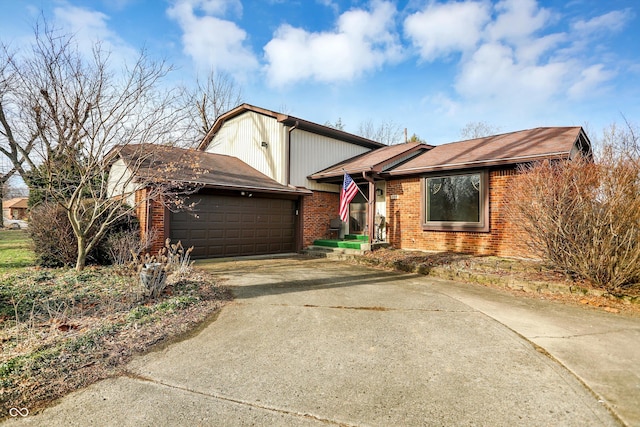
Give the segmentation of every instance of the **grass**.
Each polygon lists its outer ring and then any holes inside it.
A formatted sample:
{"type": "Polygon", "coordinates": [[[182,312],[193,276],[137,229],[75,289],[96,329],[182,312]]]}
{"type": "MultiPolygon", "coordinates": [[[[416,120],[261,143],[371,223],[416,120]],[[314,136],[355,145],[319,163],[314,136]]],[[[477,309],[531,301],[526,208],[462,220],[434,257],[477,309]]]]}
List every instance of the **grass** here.
{"type": "Polygon", "coordinates": [[[147,351],[155,345],[179,337],[193,329],[217,311],[230,297],[226,290],[217,286],[211,276],[193,270],[189,275],[171,278],[167,287],[159,297],[150,300],[136,275],[125,269],[113,267],[88,267],[80,274],[71,269],[47,269],[33,266],[33,257],[28,236],[24,231],[0,231],[0,419],[7,417],[9,408],[28,408],[31,414],[58,398],[74,390],[109,376],[118,375],[133,355],[147,351]]]}
{"type": "Polygon", "coordinates": [[[23,230],[0,230],[0,274],[19,268],[27,267],[33,265],[35,257],[32,248],[31,240],[29,239],[27,231],[23,230]]]}

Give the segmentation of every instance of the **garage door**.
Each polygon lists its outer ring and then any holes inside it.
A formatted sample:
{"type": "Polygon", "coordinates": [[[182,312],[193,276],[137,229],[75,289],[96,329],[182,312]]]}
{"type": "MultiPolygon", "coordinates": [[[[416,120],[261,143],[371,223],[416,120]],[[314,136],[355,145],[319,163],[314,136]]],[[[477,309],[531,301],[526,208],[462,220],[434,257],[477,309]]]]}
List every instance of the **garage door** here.
{"type": "Polygon", "coordinates": [[[295,201],[284,199],[207,195],[192,196],[188,202],[196,201],[197,205],[193,213],[184,212],[170,213],[170,236],[173,242],[180,240],[184,247],[195,246],[191,258],[203,258],[285,253],[295,251],[295,201]],[[194,213],[199,217],[194,217],[194,213]]]}

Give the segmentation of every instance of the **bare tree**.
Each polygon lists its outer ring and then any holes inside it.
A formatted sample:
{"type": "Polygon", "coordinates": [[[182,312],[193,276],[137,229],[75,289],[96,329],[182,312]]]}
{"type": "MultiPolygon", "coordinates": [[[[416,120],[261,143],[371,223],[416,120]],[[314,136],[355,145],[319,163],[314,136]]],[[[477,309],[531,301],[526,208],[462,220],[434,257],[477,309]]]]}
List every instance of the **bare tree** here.
{"type": "Polygon", "coordinates": [[[358,134],[363,137],[372,140],[388,145],[398,144],[403,142],[403,130],[401,126],[391,120],[383,122],[376,126],[370,119],[361,123],[359,127],[358,134]]]}
{"type": "Polygon", "coordinates": [[[325,122],[324,126],[332,128],[337,130],[344,131],[345,127],[345,126],[341,118],[339,117],[334,124],[329,121],[325,122]]]}
{"type": "Polygon", "coordinates": [[[185,117],[184,123],[186,131],[185,145],[192,146],[197,145],[210,129],[218,117],[222,114],[241,104],[243,99],[242,89],[236,82],[231,75],[223,72],[212,71],[203,79],[199,77],[194,88],[183,88],[182,101],[185,117]]]}
{"type": "MultiPolygon", "coordinates": [[[[9,46],[0,42],[0,152],[4,157],[2,172],[0,174],[0,211],[2,207],[2,200],[5,195],[3,190],[10,179],[16,174],[22,175],[24,171],[24,163],[31,164],[29,157],[37,136],[21,125],[23,114],[22,89],[20,79],[13,66],[14,55],[9,46]],[[12,123],[16,123],[15,128],[12,123]]],[[[3,227],[3,219],[0,214],[0,227],[3,227]]]]}
{"type": "Polygon", "coordinates": [[[51,28],[46,24],[35,29],[35,40],[30,51],[22,56],[8,57],[8,66],[13,78],[8,86],[15,94],[11,118],[4,115],[5,139],[9,148],[4,154],[9,157],[29,187],[43,189],[47,198],[65,209],[77,241],[76,270],[85,268],[87,254],[104,236],[110,225],[134,210],[135,205],[123,210],[121,200],[107,197],[108,175],[113,159],[106,155],[112,148],[145,143],[161,143],[175,136],[175,126],[180,115],[174,108],[176,100],[173,94],[159,89],[159,84],[170,70],[166,63],[152,61],[143,50],[135,63],[118,71],[108,52],[98,43],[89,58],[80,53],[73,37],[51,28]],[[29,165],[28,170],[22,167],[23,162],[29,165]]]}
{"type": "Polygon", "coordinates": [[[611,124],[603,130],[602,140],[600,144],[604,149],[602,153],[598,153],[602,156],[606,155],[606,148],[611,149],[617,154],[626,157],[640,167],[640,131],[637,125],[632,123],[623,115],[624,125],[621,126],[616,123],[611,124]]]}
{"type": "Polygon", "coordinates": [[[488,123],[483,121],[477,122],[470,122],[466,124],[460,133],[462,139],[472,139],[484,137],[493,135],[498,134],[502,129],[498,126],[492,125],[488,123]]]}

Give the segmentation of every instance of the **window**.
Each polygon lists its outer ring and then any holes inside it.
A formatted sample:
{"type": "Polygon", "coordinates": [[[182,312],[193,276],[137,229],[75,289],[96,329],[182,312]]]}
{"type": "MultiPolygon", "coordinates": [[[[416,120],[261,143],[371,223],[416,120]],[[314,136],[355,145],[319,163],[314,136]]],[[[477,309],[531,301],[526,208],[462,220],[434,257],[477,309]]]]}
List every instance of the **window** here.
{"type": "Polygon", "coordinates": [[[486,170],[478,172],[428,176],[423,179],[423,229],[428,230],[489,231],[488,210],[488,180],[486,170]]]}

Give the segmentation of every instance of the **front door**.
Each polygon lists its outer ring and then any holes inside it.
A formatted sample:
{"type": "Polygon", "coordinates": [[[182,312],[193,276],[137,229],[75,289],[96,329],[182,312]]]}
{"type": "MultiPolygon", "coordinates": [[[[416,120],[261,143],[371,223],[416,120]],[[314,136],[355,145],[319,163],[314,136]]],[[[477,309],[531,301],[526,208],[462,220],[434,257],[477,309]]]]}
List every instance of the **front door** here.
{"type": "Polygon", "coordinates": [[[367,202],[362,194],[359,191],[358,193],[351,202],[349,208],[349,234],[364,234],[367,222],[367,202]]]}

